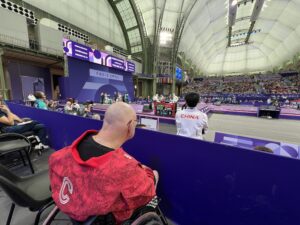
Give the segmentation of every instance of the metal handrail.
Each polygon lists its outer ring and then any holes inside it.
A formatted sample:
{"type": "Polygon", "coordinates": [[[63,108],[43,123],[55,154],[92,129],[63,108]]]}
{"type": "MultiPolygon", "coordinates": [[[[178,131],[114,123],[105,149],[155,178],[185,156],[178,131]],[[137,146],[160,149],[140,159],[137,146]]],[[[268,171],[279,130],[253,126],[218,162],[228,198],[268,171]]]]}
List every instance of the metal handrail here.
{"type": "Polygon", "coordinates": [[[2,34],[0,34],[0,43],[4,45],[8,44],[12,46],[13,47],[19,47],[27,49],[32,49],[30,50],[38,51],[49,54],[57,56],[63,56],[63,51],[61,50],[55,49],[53,48],[40,45],[38,41],[31,39],[27,40],[29,41],[19,39],[8,35],[2,34]]]}

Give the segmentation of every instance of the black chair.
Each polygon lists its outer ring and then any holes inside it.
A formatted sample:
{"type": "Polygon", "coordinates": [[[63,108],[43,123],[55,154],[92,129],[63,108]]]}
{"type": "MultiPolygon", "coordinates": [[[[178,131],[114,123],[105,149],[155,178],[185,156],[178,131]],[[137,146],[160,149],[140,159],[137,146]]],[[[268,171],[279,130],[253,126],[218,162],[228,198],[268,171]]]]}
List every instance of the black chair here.
{"type": "MultiPolygon", "coordinates": [[[[31,145],[32,148],[29,150],[34,150],[34,146],[40,143],[39,137],[36,135],[35,134],[33,131],[27,131],[23,133],[20,134],[24,136],[30,141],[31,145]]],[[[1,133],[5,134],[5,132],[3,132],[0,128],[0,135],[1,133]]]]}
{"type": "Polygon", "coordinates": [[[32,173],[34,173],[34,170],[31,161],[29,153],[31,150],[32,146],[30,140],[23,135],[15,133],[3,133],[1,134],[0,135],[0,156],[6,154],[14,152],[19,152],[19,153],[24,165],[26,165],[22,152],[24,152],[28,162],[30,168],[32,173]]]}
{"type": "Polygon", "coordinates": [[[5,225],[10,225],[14,210],[16,205],[27,208],[31,211],[38,212],[35,219],[34,225],[38,225],[41,215],[44,211],[46,209],[54,203],[51,196],[49,176],[48,175],[48,170],[28,176],[24,177],[19,177],[12,173],[8,169],[1,165],[0,166],[0,185],[5,192],[10,198],[13,202],[11,206],[9,214],[5,225]]]}

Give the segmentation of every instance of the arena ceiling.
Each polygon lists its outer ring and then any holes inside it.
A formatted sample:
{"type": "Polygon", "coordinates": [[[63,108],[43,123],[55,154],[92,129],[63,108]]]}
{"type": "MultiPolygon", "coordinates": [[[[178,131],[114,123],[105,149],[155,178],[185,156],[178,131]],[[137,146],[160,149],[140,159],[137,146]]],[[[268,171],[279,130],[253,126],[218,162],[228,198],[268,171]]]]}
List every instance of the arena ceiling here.
{"type": "MultiPolygon", "coordinates": [[[[270,70],[286,61],[291,59],[294,55],[300,51],[300,0],[219,0],[195,0],[197,1],[187,19],[182,37],[180,42],[179,51],[184,52],[186,56],[206,74],[221,74],[249,72],[270,70]]],[[[193,0],[166,0],[162,23],[162,28],[171,29],[175,29],[177,20],[180,16],[184,14],[193,0]]],[[[135,0],[137,4],[141,9],[149,37],[153,37],[155,28],[155,8],[158,14],[163,7],[164,0],[149,1],[139,0],[135,0]]]]}
{"type": "Polygon", "coordinates": [[[94,35],[112,43],[124,49],[127,49],[126,41],[123,34],[122,29],[116,16],[108,0],[24,0],[24,2],[28,3],[63,20],[67,22],[66,25],[67,27],[69,23],[78,27],[94,35]]]}
{"type": "Polygon", "coordinates": [[[224,74],[250,72],[271,70],[285,62],[292,59],[294,55],[300,52],[300,0],[88,0],[84,1],[80,0],[23,0],[26,2],[44,10],[87,31],[113,43],[125,49],[130,49],[132,53],[142,51],[142,32],[133,13],[137,11],[141,13],[147,34],[153,43],[155,34],[160,35],[160,45],[167,45],[177,38],[175,32],[178,20],[184,23],[184,29],[180,40],[179,51],[184,53],[204,74],[224,74]],[[110,6],[110,2],[114,3],[123,21],[123,26],[120,25],[115,14],[110,6]],[[138,10],[131,10],[132,2],[136,4],[138,10]],[[127,33],[127,40],[124,36],[124,29],[127,33]],[[158,25],[161,17],[161,26],[158,25]]]}

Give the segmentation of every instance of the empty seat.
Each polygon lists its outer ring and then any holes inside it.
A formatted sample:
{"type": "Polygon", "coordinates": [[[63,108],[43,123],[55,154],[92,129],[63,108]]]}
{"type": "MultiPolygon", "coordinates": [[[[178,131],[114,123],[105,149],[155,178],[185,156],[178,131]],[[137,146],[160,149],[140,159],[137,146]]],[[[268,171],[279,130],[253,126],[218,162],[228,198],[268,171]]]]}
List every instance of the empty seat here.
{"type": "Polygon", "coordinates": [[[0,186],[10,198],[12,200],[12,204],[10,210],[7,220],[6,225],[9,225],[14,211],[15,205],[25,207],[32,211],[38,211],[36,216],[34,225],[38,225],[42,212],[47,208],[53,203],[51,195],[50,187],[50,183],[48,175],[48,170],[37,173],[29,176],[23,177],[17,176],[11,172],[6,168],[0,164],[0,186]]]}
{"type": "Polygon", "coordinates": [[[34,173],[34,171],[29,154],[30,151],[32,147],[30,141],[23,135],[15,133],[4,133],[0,134],[0,155],[3,155],[9,153],[18,151],[23,162],[25,166],[26,164],[24,160],[22,152],[24,152],[30,167],[32,173],[34,173]]]}

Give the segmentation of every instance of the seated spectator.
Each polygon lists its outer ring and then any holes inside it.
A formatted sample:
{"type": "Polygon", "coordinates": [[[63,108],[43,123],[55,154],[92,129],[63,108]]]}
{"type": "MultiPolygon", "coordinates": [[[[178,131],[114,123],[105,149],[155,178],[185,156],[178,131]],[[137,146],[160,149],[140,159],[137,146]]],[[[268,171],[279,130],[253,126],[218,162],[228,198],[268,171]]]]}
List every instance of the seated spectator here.
{"type": "Polygon", "coordinates": [[[43,109],[47,110],[48,109],[47,105],[45,101],[46,100],[46,96],[45,96],[44,92],[39,91],[34,94],[34,95],[36,99],[34,105],[36,108],[43,109]]]}
{"type": "Polygon", "coordinates": [[[101,120],[101,118],[99,114],[93,114],[92,117],[92,119],[99,120],[101,120]]]}
{"type": "Polygon", "coordinates": [[[123,144],[134,136],[137,118],[134,109],[125,103],[119,102],[111,105],[107,110],[105,114],[103,126],[99,132],[92,130],[88,131],[83,134],[69,146],[52,154],[49,161],[52,196],[56,204],[61,211],[78,221],[85,221],[89,216],[113,214],[117,224],[131,217],[134,210],[147,204],[156,194],[155,185],[158,178],[158,173],[143,165],[125,152],[122,148],[123,144]]]}
{"type": "Polygon", "coordinates": [[[72,108],[78,111],[80,109],[80,105],[79,105],[77,100],[73,100],[72,108]]]}
{"type": "Polygon", "coordinates": [[[58,103],[58,102],[53,100],[49,100],[48,104],[47,105],[48,109],[51,110],[55,111],[57,109],[58,103]]]}
{"type": "Polygon", "coordinates": [[[152,99],[153,99],[154,102],[159,102],[159,98],[158,94],[155,94],[152,99]]]}
{"type": "Polygon", "coordinates": [[[30,106],[33,107],[34,107],[35,101],[36,101],[36,97],[32,94],[29,94],[27,98],[30,103],[30,106]]]}
{"type": "Polygon", "coordinates": [[[8,106],[4,105],[0,105],[0,128],[2,132],[9,133],[17,133],[21,134],[29,131],[33,131],[36,136],[38,136],[41,142],[34,148],[38,149],[47,148],[50,147],[46,145],[47,140],[46,139],[46,130],[44,125],[39,123],[36,121],[24,121],[16,115],[12,113],[8,107],[8,106]]]}
{"type": "Polygon", "coordinates": [[[73,107],[72,100],[68,99],[64,107],[64,112],[67,113],[72,113],[73,111],[73,107]]]}
{"type": "Polygon", "coordinates": [[[188,93],[185,98],[187,107],[187,108],[177,112],[176,114],[176,118],[177,134],[181,136],[189,137],[203,140],[203,134],[207,131],[208,127],[208,119],[206,114],[197,109],[197,107],[196,107],[199,102],[199,95],[196,93],[188,93]]]}
{"type": "Polygon", "coordinates": [[[84,107],[85,114],[84,117],[92,117],[93,113],[92,115],[92,108],[94,103],[92,102],[94,101],[87,101],[84,105],[85,109],[84,107]]]}

